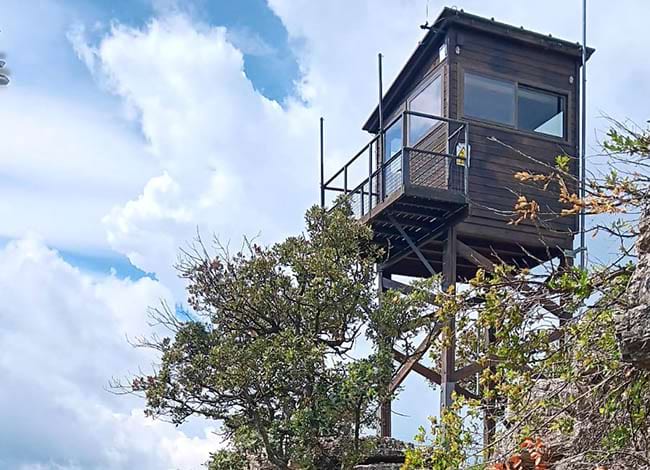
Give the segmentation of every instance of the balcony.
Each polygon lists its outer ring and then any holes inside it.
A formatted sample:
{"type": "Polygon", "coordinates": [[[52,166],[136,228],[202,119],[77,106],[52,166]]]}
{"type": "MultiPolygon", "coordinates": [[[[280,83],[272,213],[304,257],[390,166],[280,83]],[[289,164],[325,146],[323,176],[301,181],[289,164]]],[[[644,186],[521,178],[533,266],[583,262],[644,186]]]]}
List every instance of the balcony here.
{"type": "Polygon", "coordinates": [[[465,144],[469,141],[469,123],[458,120],[411,111],[404,111],[387,126],[384,131],[371,140],[333,175],[321,184],[321,199],[333,206],[347,199],[355,216],[364,222],[372,224],[376,240],[391,245],[393,261],[398,262],[400,255],[408,252],[411,242],[417,246],[441,235],[445,228],[464,219],[468,211],[468,190],[471,147],[465,144]]]}
{"type": "Polygon", "coordinates": [[[399,200],[401,196],[412,196],[439,202],[465,202],[468,189],[469,168],[471,159],[470,150],[465,144],[469,139],[469,123],[458,120],[411,111],[405,111],[392,121],[381,134],[377,135],[328,179],[321,184],[322,200],[340,204],[339,196],[344,195],[350,203],[354,214],[361,219],[369,219],[389,202],[399,200]]]}

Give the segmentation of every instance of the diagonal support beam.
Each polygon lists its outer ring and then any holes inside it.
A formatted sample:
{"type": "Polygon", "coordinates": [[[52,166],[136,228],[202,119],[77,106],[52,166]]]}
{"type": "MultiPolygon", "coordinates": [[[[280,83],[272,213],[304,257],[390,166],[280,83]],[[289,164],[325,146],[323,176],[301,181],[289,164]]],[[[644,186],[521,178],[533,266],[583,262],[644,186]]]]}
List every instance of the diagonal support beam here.
{"type": "MultiPolygon", "coordinates": [[[[495,272],[495,264],[489,259],[474,249],[463,243],[458,240],[457,245],[458,254],[469,261],[491,273],[495,272]]],[[[545,298],[539,300],[542,307],[552,314],[559,318],[566,318],[567,314],[563,308],[549,299],[545,298]]],[[[526,287],[525,292],[532,293],[533,289],[526,287]]]]}
{"type": "MultiPolygon", "coordinates": [[[[450,226],[454,226],[465,218],[468,212],[468,206],[464,205],[440,217],[442,221],[439,227],[431,231],[417,241],[416,245],[420,247],[425,245],[431,241],[438,238],[445,233],[445,232],[450,226]]],[[[398,263],[409,255],[408,249],[407,251],[401,251],[392,256],[390,261],[384,264],[385,269],[398,263]]]]}
{"type": "Polygon", "coordinates": [[[435,270],[433,268],[429,262],[424,256],[418,247],[411,239],[408,234],[404,231],[403,227],[399,224],[391,214],[388,214],[387,217],[389,220],[395,227],[411,249],[429,272],[432,276],[436,274],[435,270]]]}
{"type": "Polygon", "coordinates": [[[474,249],[465,244],[460,241],[457,241],[457,250],[459,255],[479,267],[482,268],[491,273],[495,271],[495,267],[493,262],[483,255],[474,249]]]}
{"type": "MultiPolygon", "coordinates": [[[[441,374],[417,362],[413,367],[412,370],[435,384],[440,385],[442,380],[441,374]]],[[[470,399],[480,399],[480,397],[474,393],[455,383],[454,391],[458,394],[470,399]]],[[[393,348],[393,354],[395,359],[400,362],[405,361],[410,357],[393,348]]]]}
{"type": "Polygon", "coordinates": [[[393,393],[402,383],[413,368],[419,362],[430,347],[432,342],[439,334],[442,328],[441,324],[437,323],[418,346],[412,355],[408,356],[405,361],[403,361],[397,372],[391,381],[389,388],[389,393],[393,393]]]}
{"type": "Polygon", "coordinates": [[[396,290],[404,294],[409,294],[413,291],[413,287],[407,284],[401,282],[386,278],[384,278],[383,283],[384,288],[389,289],[396,290]]]}

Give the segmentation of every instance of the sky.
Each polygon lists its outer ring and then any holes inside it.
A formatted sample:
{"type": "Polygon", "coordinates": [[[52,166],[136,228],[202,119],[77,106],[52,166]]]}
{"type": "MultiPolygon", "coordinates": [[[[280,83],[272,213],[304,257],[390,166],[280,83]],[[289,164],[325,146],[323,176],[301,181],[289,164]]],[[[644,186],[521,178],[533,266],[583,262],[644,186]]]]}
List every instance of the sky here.
{"type": "MultiPolygon", "coordinates": [[[[327,171],[331,172],[367,140],[360,127],[376,103],[376,56],[383,52],[385,81],[391,81],[424,33],[417,26],[426,20],[426,0],[186,0],[0,0],[0,53],[4,53],[13,83],[0,91],[0,372],[0,469],[42,470],[101,469],[196,469],[223,443],[215,433],[218,423],[196,420],[179,427],[144,417],[142,400],[109,393],[108,381],[153,366],[156,356],[130,347],[128,339],[151,332],[146,310],[164,300],[171,305],[184,303],[184,290],[173,269],[180,249],[199,234],[215,235],[237,247],[244,234],[269,244],[301,229],[304,211],[318,200],[318,118],[325,116],[327,171]]],[[[649,118],[646,97],[650,96],[647,26],[650,4],[644,0],[622,0],[616,10],[606,0],[589,0],[590,45],[598,49],[589,64],[589,152],[594,154],[607,124],[604,114],[643,123],[649,118]]],[[[455,0],[457,8],[574,41],[580,38],[580,1],[455,0]]],[[[408,440],[436,409],[438,394],[413,375],[394,407],[396,436],[408,440]]],[[[429,21],[445,4],[429,0],[429,21]]],[[[593,246],[592,255],[605,257],[607,247],[593,246]]]]}

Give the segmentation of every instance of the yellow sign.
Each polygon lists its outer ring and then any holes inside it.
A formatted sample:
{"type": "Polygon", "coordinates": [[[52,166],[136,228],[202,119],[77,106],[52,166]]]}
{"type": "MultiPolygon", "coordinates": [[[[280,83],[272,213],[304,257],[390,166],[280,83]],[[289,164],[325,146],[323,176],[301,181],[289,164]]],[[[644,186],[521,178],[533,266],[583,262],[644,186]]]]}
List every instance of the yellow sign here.
{"type": "Polygon", "coordinates": [[[466,145],[463,143],[459,143],[458,145],[457,143],[456,154],[457,158],[456,159],[456,164],[460,166],[465,166],[466,164],[467,152],[466,145]]]}

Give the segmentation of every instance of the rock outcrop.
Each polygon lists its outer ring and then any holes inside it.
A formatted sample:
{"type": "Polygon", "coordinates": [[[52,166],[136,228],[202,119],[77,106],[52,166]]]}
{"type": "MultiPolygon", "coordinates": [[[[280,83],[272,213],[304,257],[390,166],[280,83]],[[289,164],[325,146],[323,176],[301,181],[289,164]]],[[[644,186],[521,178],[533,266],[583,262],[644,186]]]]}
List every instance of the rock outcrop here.
{"type": "Polygon", "coordinates": [[[372,453],[362,464],[355,466],[355,470],[399,470],[404,462],[405,458],[405,454],[408,444],[393,438],[379,438],[376,442],[376,447],[372,453]]]}
{"type": "Polygon", "coordinates": [[[638,257],[638,263],[634,274],[629,285],[627,298],[631,308],[617,315],[615,319],[617,335],[623,361],[628,362],[639,369],[650,370],[650,212],[646,212],[639,226],[640,233],[636,245],[638,257]]]}

